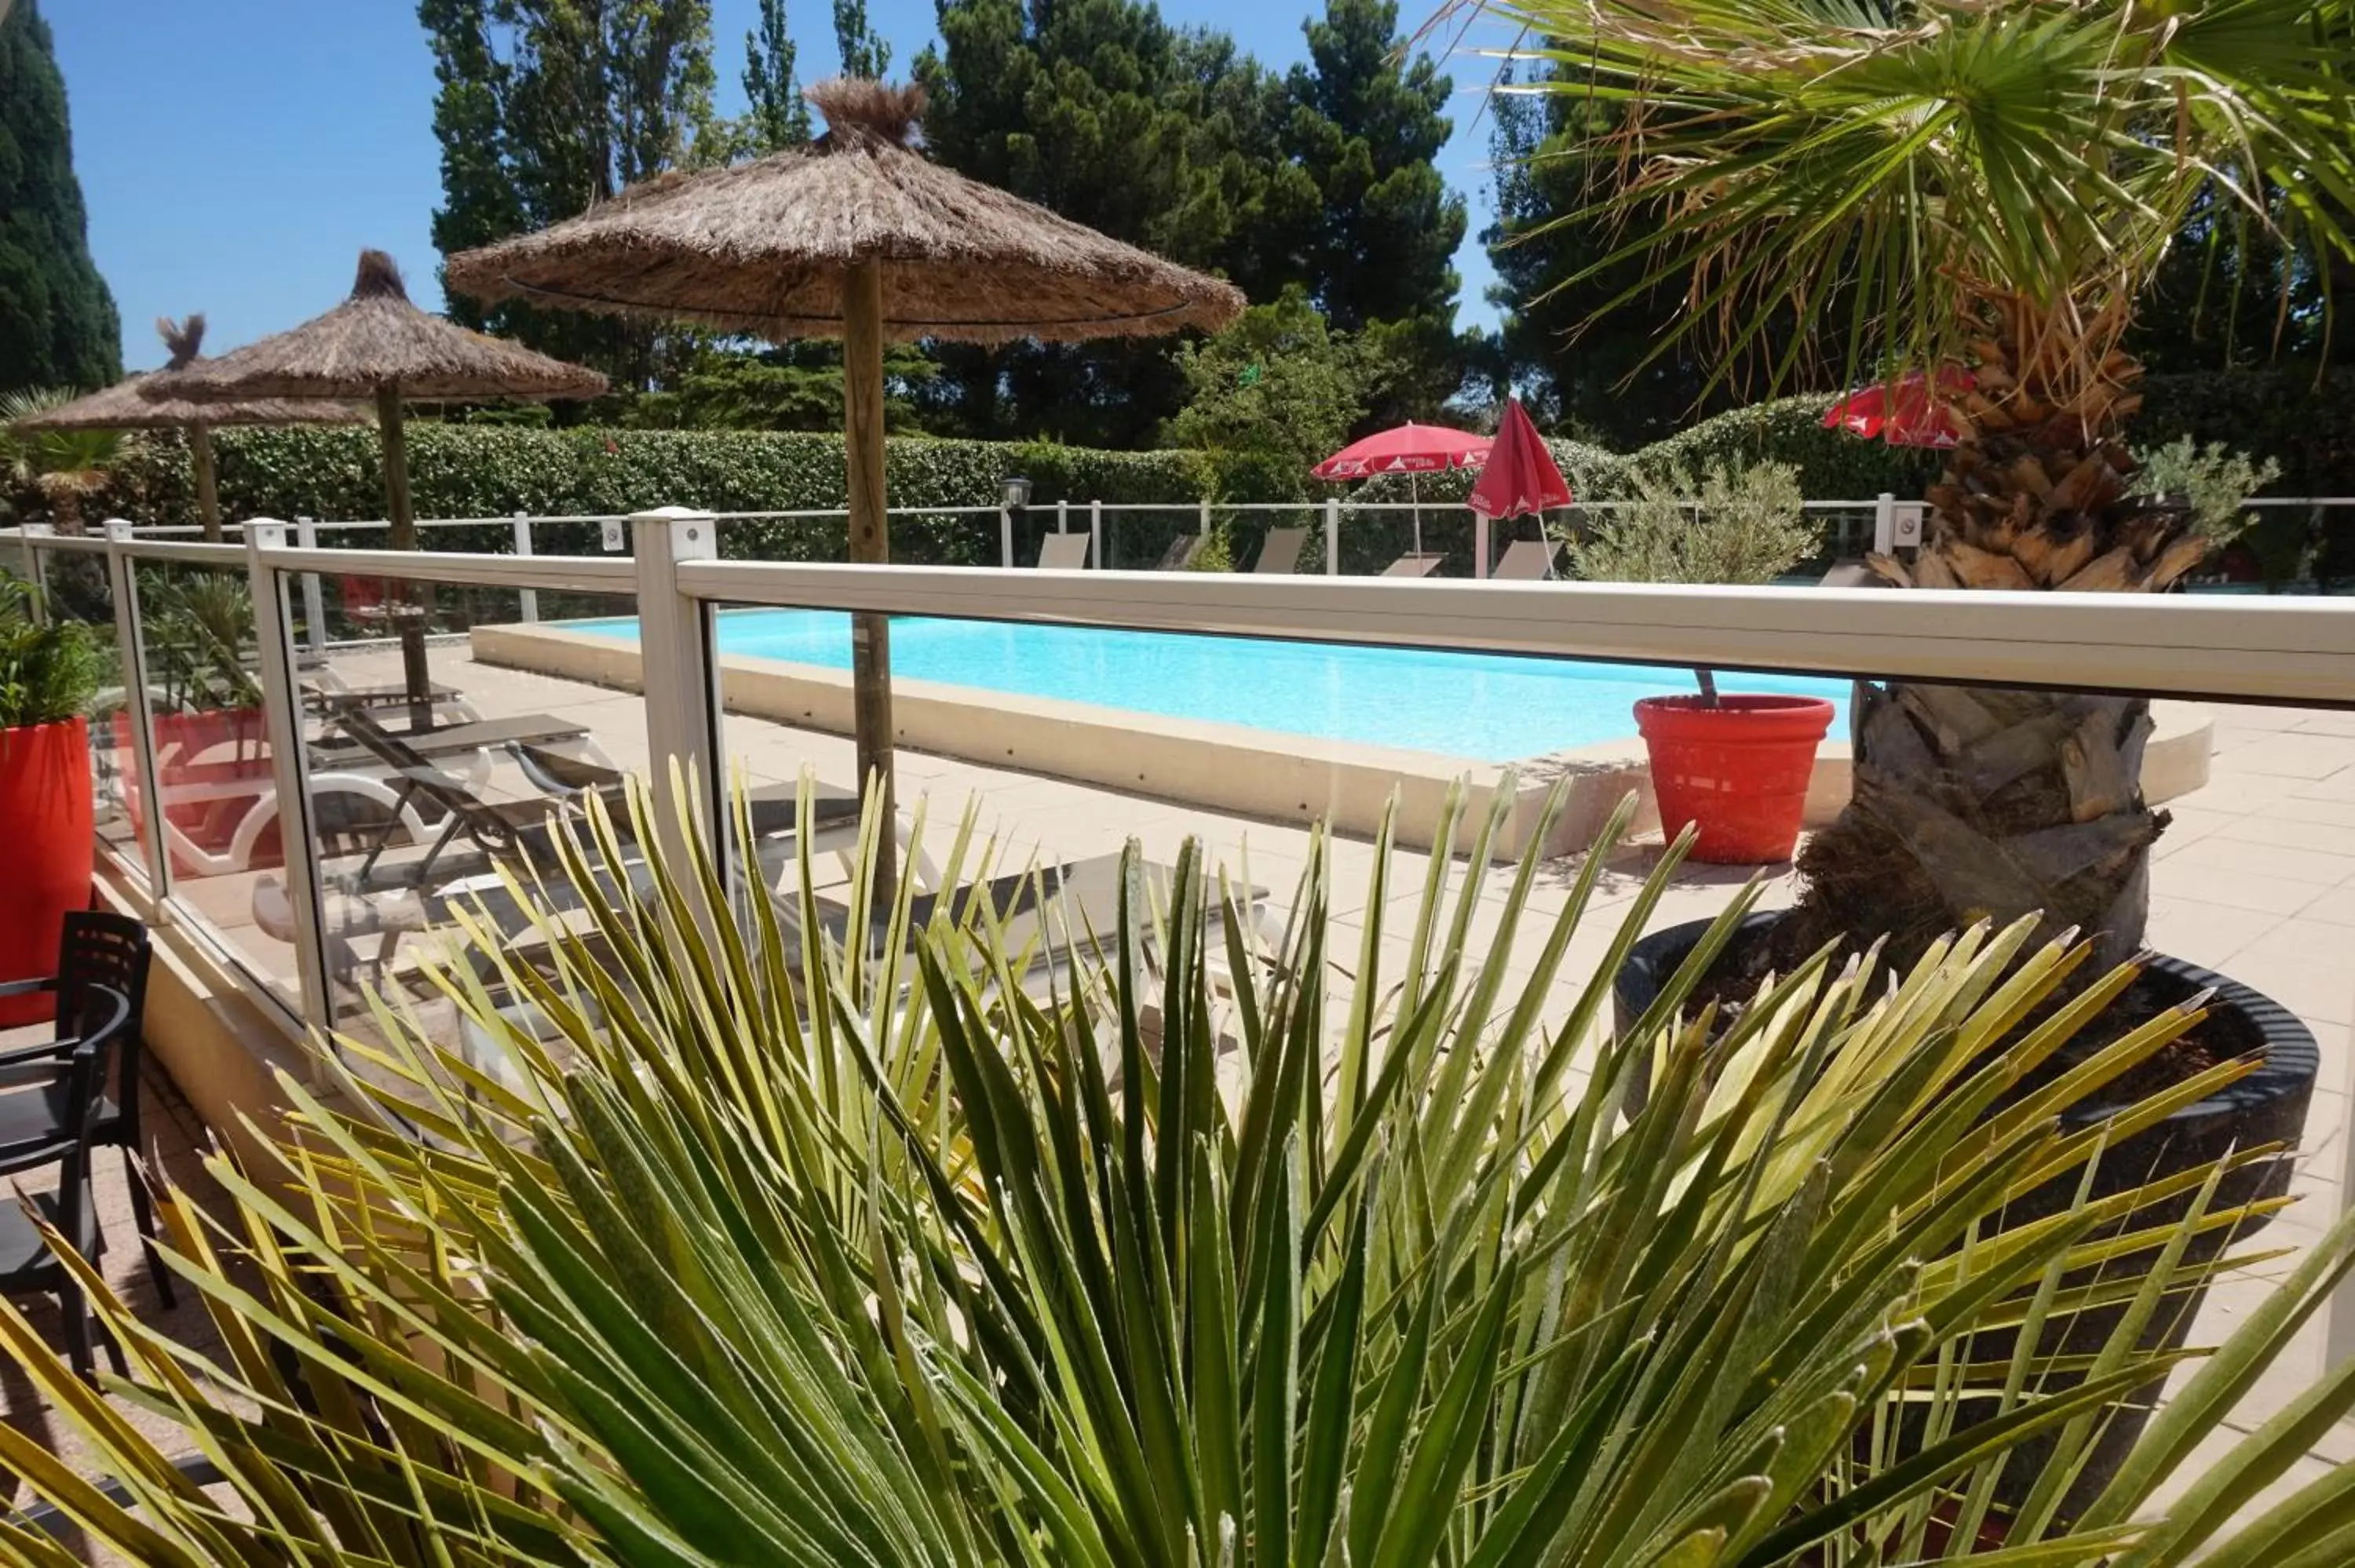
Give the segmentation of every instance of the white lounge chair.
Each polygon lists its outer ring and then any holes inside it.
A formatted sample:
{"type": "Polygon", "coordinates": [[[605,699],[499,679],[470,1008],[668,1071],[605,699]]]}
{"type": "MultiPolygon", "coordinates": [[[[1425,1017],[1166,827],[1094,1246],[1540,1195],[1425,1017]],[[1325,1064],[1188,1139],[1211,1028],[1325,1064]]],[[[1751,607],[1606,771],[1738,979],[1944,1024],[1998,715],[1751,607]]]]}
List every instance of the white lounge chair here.
{"type": "Polygon", "coordinates": [[[1087,566],[1092,535],[1083,532],[1051,534],[1043,538],[1037,565],[1041,569],[1083,569],[1087,566]]]}
{"type": "Polygon", "coordinates": [[[1295,572],[1307,535],[1306,528],[1271,528],[1263,535],[1262,548],[1252,568],[1254,574],[1291,574],[1295,572]]]}
{"type": "Polygon", "coordinates": [[[1387,577],[1419,578],[1432,576],[1444,558],[1443,555],[1431,553],[1422,554],[1408,553],[1394,561],[1379,575],[1387,577]]]}
{"type": "Polygon", "coordinates": [[[1180,534],[1175,537],[1162,557],[1153,569],[1159,571],[1187,570],[1204,546],[1204,535],[1198,534],[1180,534]]]}
{"type": "Polygon", "coordinates": [[[1554,562],[1560,547],[1557,542],[1550,539],[1513,541],[1490,573],[1491,580],[1542,580],[1554,577],[1554,562]]]}

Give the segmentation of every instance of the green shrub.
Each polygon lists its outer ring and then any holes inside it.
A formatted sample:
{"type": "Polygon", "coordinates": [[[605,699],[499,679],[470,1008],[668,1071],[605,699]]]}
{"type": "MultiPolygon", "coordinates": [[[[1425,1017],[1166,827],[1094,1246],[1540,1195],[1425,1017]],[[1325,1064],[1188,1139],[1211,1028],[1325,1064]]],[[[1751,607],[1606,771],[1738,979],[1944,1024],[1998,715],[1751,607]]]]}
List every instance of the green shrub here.
{"type": "Polygon", "coordinates": [[[1571,560],[1579,576],[1593,581],[1755,585],[1771,582],[1819,548],[1821,529],[1808,518],[1795,467],[1773,461],[1746,466],[1714,461],[1699,482],[1680,467],[1641,475],[1630,504],[1601,515],[1583,537],[1571,540],[1571,560]]]}
{"type": "Polygon", "coordinates": [[[2181,495],[2188,499],[2196,528],[2219,547],[2241,535],[2258,521],[2256,514],[2244,509],[2244,503],[2280,477],[2279,461],[2269,457],[2260,463],[2216,440],[2200,447],[2189,436],[2183,436],[2143,454],[2138,483],[2143,492],[2153,496],[2181,495]]]}
{"type": "Polygon", "coordinates": [[[112,663],[105,640],[90,624],[69,619],[38,620],[34,614],[37,588],[21,578],[0,573],[0,730],[54,724],[87,713],[108,678],[112,663]]]}

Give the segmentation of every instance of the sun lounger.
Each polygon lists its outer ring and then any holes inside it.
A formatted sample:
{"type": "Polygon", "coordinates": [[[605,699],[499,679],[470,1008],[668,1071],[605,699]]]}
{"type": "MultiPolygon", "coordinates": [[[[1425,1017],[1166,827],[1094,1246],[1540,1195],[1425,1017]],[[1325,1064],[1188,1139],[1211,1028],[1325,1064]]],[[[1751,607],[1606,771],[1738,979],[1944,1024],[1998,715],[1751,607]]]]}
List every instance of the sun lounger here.
{"type": "MultiPolygon", "coordinates": [[[[445,759],[496,748],[524,746],[544,747],[587,740],[591,732],[586,726],[544,715],[523,715],[442,726],[420,733],[386,729],[367,710],[361,710],[378,732],[396,738],[421,760],[445,759]]],[[[314,768],[363,767],[371,757],[380,758],[382,752],[356,739],[338,745],[321,744],[311,750],[314,768]]]]}
{"type": "Polygon", "coordinates": [[[1400,557],[1384,569],[1380,576],[1387,577],[1418,578],[1427,577],[1435,572],[1444,557],[1438,554],[1415,554],[1410,553],[1400,557]]]}
{"type": "Polygon", "coordinates": [[[1513,541],[1490,573],[1490,580],[1529,581],[1547,579],[1554,576],[1554,562],[1560,547],[1557,542],[1550,539],[1513,541]]]}
{"type": "Polygon", "coordinates": [[[1197,534],[1179,534],[1172,542],[1154,568],[1157,571],[1171,571],[1187,569],[1203,547],[1203,535],[1197,534]]]}
{"type": "Polygon", "coordinates": [[[1252,568],[1254,574],[1290,574],[1295,572],[1307,535],[1306,528],[1270,528],[1263,535],[1261,550],[1252,568]]]}
{"type": "Polygon", "coordinates": [[[1082,569],[1087,566],[1092,536],[1089,533],[1048,534],[1042,540],[1038,565],[1040,569],[1082,569]]]}

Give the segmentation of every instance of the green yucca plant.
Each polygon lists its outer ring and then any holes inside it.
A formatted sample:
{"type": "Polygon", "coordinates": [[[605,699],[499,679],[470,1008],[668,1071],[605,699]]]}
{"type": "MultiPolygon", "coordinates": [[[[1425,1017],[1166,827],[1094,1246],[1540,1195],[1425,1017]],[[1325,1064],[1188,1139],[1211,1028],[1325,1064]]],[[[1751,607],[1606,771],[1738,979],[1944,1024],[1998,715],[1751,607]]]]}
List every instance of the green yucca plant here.
{"type": "MultiPolygon", "coordinates": [[[[2326,1479],[2235,1536],[2225,1522],[2355,1401],[2355,1369],[2341,1369],[2215,1466],[2164,1523],[2134,1520],[2349,1267],[2355,1228],[2341,1224],[2151,1421],[2118,1477],[2067,1520],[2058,1504],[2116,1403],[2184,1359],[2133,1348],[2150,1316],[2236,1256],[2193,1243],[2251,1214],[2218,1197],[2230,1165],[2007,1225],[2005,1205],[2053,1181],[2083,1184],[2105,1147],[2249,1071],[2228,1063],[2086,1129],[2058,1115],[2197,1022],[2183,1011],[2105,1041],[2099,1015],[2132,971],[2083,982],[2084,947],[1981,928],[1945,941],[1906,973],[1815,958],[1724,1027],[1683,1001],[1752,899],[1741,894],[1646,1018],[1616,1038],[1599,1027],[1609,980],[1662,895],[1678,845],[1626,907],[1576,1002],[1551,1003],[1602,862],[1592,855],[1556,916],[1534,913],[1535,852],[1501,874],[1487,860],[1500,819],[1439,824],[1467,859],[1433,858],[1404,939],[1390,932],[1386,835],[1356,933],[1330,916],[1330,863],[1318,841],[1279,929],[1188,850],[1165,876],[1135,863],[1112,929],[1064,929],[975,898],[886,910],[884,940],[843,945],[804,858],[792,896],[731,900],[692,831],[683,862],[631,863],[657,825],[637,798],[627,839],[596,808],[561,853],[581,908],[559,920],[549,887],[510,876],[506,897],[537,915],[527,941],[477,909],[435,981],[509,1058],[505,1074],[436,1046],[398,1002],[335,1059],[354,1107],[284,1084],[296,1112],[269,1171],[212,1160],[235,1212],[165,1203],[177,1270],[205,1296],[228,1351],[218,1365],[134,1321],[86,1266],[80,1271],[134,1371],[112,1393],[171,1417],[235,1493],[198,1489],[1,1307],[0,1337],[120,1481],[126,1506],[0,1425],[0,1460],[115,1550],[155,1563],[1561,1564],[1645,1568],[1940,1562],[2003,1536],[1988,1564],[2337,1563],[2355,1526],[2355,1479],[2326,1479]],[[2125,1307],[2103,1351],[2068,1361],[2036,1351],[2072,1313],[2125,1307]],[[2032,1437],[2053,1442],[2020,1508],[1992,1504],[2007,1459],[2032,1437]],[[2021,1347],[1993,1365],[1971,1359],[2000,1330],[2021,1347]]],[[[9,1561],[69,1563],[45,1535],[5,1528],[9,1561]]],[[[967,823],[948,860],[953,882],[987,865],[967,823]]]]}

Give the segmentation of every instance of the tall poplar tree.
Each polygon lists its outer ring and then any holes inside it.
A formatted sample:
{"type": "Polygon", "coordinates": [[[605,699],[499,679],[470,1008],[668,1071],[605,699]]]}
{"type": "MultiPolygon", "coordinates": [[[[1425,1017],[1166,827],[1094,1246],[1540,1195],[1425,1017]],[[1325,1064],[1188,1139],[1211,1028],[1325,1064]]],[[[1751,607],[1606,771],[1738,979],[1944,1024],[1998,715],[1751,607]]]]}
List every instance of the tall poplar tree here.
{"type": "Polygon", "coordinates": [[[120,378],[122,369],[119,318],[114,302],[89,252],[85,207],[73,167],[67,99],[49,30],[35,0],[17,0],[12,7],[0,7],[0,393],[29,387],[96,387],[120,378]]]}
{"type": "Polygon", "coordinates": [[[748,102],[743,149],[759,156],[807,142],[811,136],[812,120],[796,75],[796,47],[789,32],[784,0],[760,0],[757,28],[746,35],[747,62],[741,79],[748,102]]]}
{"type": "MultiPolygon", "coordinates": [[[[433,217],[433,238],[442,254],[571,217],[632,184],[670,169],[726,155],[728,137],[714,115],[709,0],[421,0],[419,14],[434,53],[438,85],[433,122],[442,145],[443,202],[433,217]]],[[[621,387],[651,386],[663,358],[665,337],[643,325],[571,313],[502,305],[482,323],[540,350],[603,369],[621,387]]]]}

